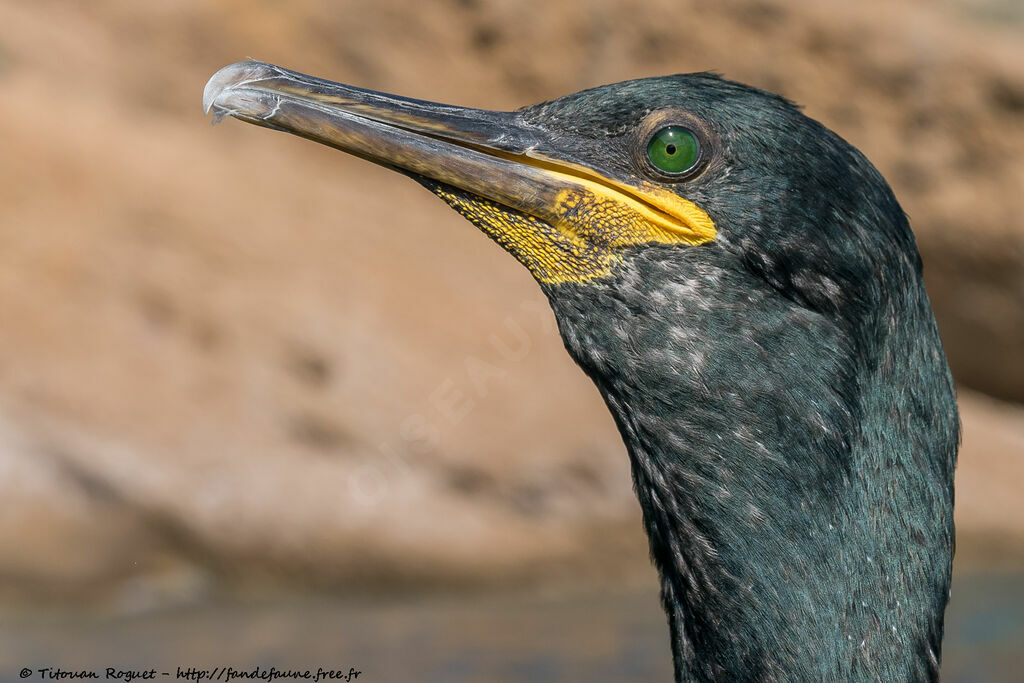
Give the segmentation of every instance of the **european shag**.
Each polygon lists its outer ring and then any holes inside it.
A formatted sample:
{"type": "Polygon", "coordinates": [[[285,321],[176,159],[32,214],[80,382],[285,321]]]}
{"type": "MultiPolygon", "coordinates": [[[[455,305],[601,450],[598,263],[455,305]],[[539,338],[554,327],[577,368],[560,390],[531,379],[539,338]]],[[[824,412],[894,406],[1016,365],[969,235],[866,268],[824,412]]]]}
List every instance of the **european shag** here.
{"type": "Polygon", "coordinates": [[[909,224],[887,183],[860,152],[782,97],[705,73],[633,80],[584,91],[512,112],[476,110],[385,94],[314,78],[262,62],[226,66],[209,80],[204,93],[205,110],[312,139],[407,174],[444,200],[528,268],[549,300],[567,351],[601,390],[625,443],[668,618],[676,681],[913,681],[937,679],[954,541],[953,482],[959,428],[953,385],[922,279],[922,265],[909,224]]]}

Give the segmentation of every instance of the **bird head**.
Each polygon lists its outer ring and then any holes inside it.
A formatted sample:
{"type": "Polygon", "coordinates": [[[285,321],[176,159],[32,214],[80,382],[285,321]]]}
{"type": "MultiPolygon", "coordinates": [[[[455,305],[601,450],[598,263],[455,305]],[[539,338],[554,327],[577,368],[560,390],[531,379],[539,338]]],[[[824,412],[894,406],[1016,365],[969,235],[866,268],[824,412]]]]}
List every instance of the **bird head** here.
{"type": "MultiPolygon", "coordinates": [[[[864,271],[878,266],[873,257],[888,252],[878,238],[902,240],[896,251],[907,252],[906,234],[845,233],[877,222],[878,197],[863,197],[863,176],[888,190],[858,153],[781,97],[703,73],[636,80],[600,87],[512,112],[468,109],[389,95],[323,80],[260,62],[245,62],[227,66],[210,79],[203,97],[206,110],[309,138],[414,176],[525,265],[550,295],[561,285],[592,286],[621,271],[638,255],[649,249],[683,250],[713,244],[733,252],[739,264],[760,274],[768,283],[817,308],[835,310],[847,299],[863,297],[864,271]]],[[[892,213],[891,195],[880,210],[892,213]]]]}
{"type": "Polygon", "coordinates": [[[952,547],[952,474],[958,434],[953,389],[921,278],[920,261],[910,228],[887,183],[859,152],[782,97],[704,73],[625,81],[509,112],[477,110],[405,98],[334,83],[255,61],[227,66],[212,77],[203,93],[205,110],[314,140],[407,174],[437,194],[523,264],[547,293],[567,349],[597,384],[623,435],[671,622],[677,669],[700,679],[909,679],[935,673],[952,547]]]}

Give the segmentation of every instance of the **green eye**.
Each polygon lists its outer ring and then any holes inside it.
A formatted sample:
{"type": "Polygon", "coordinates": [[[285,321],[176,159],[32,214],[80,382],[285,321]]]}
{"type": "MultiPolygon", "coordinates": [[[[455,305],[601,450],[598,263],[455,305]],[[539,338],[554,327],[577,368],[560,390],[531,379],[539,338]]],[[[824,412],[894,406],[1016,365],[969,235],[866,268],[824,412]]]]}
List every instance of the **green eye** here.
{"type": "Polygon", "coordinates": [[[658,169],[666,173],[675,174],[682,173],[691,169],[696,165],[700,155],[700,146],[693,132],[686,128],[679,126],[669,126],[658,131],[650,140],[647,151],[650,162],[658,169]]]}

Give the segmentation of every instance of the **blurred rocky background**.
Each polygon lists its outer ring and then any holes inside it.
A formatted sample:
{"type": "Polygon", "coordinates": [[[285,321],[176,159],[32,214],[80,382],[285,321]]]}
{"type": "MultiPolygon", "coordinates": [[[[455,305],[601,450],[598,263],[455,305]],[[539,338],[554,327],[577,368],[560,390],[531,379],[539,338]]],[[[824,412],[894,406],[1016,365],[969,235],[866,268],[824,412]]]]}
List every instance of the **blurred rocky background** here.
{"type": "Polygon", "coordinates": [[[864,151],[891,182],[916,231],[935,309],[960,392],[964,436],[958,473],[958,576],[1020,575],[1024,564],[1024,6],[1014,0],[799,2],[761,0],[552,3],[529,0],[202,2],[0,0],[0,613],[73,607],[105,614],[134,614],[232,596],[316,587],[347,595],[592,586],[654,588],[623,446],[596,391],[563,352],[547,304],[526,271],[421,187],[380,168],[305,141],[231,122],[212,129],[200,106],[202,87],[216,69],[249,56],[355,85],[470,106],[507,109],[625,78],[708,69],[786,95],[864,151]]]}

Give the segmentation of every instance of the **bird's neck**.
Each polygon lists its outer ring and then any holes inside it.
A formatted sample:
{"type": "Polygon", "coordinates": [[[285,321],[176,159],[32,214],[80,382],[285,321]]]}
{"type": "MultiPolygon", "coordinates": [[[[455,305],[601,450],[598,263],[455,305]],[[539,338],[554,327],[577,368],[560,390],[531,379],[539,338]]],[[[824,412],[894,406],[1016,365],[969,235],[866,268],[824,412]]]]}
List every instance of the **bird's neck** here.
{"type": "Polygon", "coordinates": [[[606,289],[586,291],[587,305],[577,306],[563,294],[552,299],[566,346],[601,389],[628,447],[635,483],[670,625],[677,680],[928,680],[936,677],[952,555],[952,472],[957,436],[953,392],[926,297],[916,291],[887,318],[893,321],[870,358],[862,358],[845,332],[820,315],[799,307],[736,271],[706,262],[652,291],[626,273],[606,289]]]}

